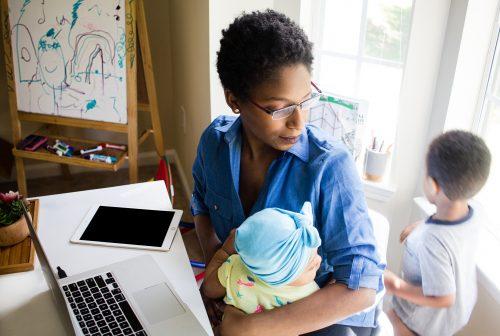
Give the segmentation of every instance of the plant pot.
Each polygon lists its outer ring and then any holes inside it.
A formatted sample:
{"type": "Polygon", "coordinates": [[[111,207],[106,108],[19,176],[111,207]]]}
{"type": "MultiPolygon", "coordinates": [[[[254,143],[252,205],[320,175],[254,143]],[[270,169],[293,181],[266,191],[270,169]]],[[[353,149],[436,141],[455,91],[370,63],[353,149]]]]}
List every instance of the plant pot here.
{"type": "Polygon", "coordinates": [[[29,230],[24,216],[23,216],[11,225],[5,226],[0,226],[0,246],[3,247],[14,245],[24,240],[29,234],[29,230]]]}

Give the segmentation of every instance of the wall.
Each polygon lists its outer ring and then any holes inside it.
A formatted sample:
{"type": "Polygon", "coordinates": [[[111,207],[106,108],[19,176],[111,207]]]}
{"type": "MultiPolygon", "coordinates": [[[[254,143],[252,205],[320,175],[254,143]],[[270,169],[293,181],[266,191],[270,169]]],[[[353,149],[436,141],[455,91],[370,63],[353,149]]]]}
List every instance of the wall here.
{"type": "Polygon", "coordinates": [[[196,155],[197,144],[202,132],[210,124],[210,67],[209,44],[209,2],[201,0],[184,1],[180,0],[171,0],[170,5],[170,18],[172,42],[173,86],[173,99],[172,112],[174,116],[172,126],[173,124],[174,147],[178,153],[183,170],[192,187],[191,167],[196,155]]]}

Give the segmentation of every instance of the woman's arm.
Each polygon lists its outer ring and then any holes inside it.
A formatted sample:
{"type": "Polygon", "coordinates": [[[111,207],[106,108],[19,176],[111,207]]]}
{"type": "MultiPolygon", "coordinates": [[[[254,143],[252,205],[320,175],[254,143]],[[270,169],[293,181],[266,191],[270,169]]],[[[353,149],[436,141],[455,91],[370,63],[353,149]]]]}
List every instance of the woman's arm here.
{"type": "Polygon", "coordinates": [[[236,314],[231,310],[226,310],[221,326],[221,335],[297,335],[321,329],[342,320],[351,315],[369,307],[374,304],[376,295],[375,290],[364,288],[357,290],[352,290],[341,284],[330,284],[307,297],[288,305],[263,312],[264,313],[246,315],[236,314]]]}
{"type": "Polygon", "coordinates": [[[443,296],[425,296],[422,287],[413,285],[405,281],[389,270],[385,270],[384,275],[384,284],[388,292],[420,306],[426,306],[436,308],[446,308],[452,306],[455,301],[455,294],[451,294],[443,296]]]}
{"type": "Polygon", "coordinates": [[[200,245],[204,254],[205,262],[208,264],[216,252],[218,248],[222,245],[216,234],[214,230],[209,216],[200,214],[195,216],[194,217],[195,228],[200,245]]]}
{"type": "Polygon", "coordinates": [[[222,246],[215,254],[212,258],[206,269],[205,274],[205,279],[203,283],[203,292],[208,298],[215,299],[223,297],[226,293],[226,289],[222,285],[219,280],[218,275],[218,271],[221,266],[232,254],[236,254],[234,246],[234,242],[236,231],[234,228],[230,233],[228,237],[222,246]]]}
{"type": "Polygon", "coordinates": [[[215,254],[206,268],[205,274],[205,278],[203,282],[202,290],[207,297],[213,299],[217,299],[225,296],[226,290],[224,286],[220,282],[218,276],[218,270],[221,265],[229,258],[229,254],[227,253],[221,247],[215,254]]]}

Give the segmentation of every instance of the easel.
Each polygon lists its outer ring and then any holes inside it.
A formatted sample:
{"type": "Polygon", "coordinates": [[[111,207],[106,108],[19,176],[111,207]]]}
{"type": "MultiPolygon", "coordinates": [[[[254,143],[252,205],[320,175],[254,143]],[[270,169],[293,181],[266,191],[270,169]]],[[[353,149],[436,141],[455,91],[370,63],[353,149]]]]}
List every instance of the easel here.
{"type": "MultiPolygon", "coordinates": [[[[3,38],[6,68],[9,105],[14,145],[18,144],[22,139],[21,122],[38,122],[44,125],[35,133],[55,136],[59,126],[76,127],[108,131],[127,134],[127,151],[118,154],[116,163],[112,164],[87,160],[83,158],[58,156],[43,150],[32,152],[13,148],[16,167],[18,188],[21,194],[27,195],[26,177],[23,159],[33,159],[60,163],[67,169],[66,165],[73,165],[117,171],[123,164],[127,158],[129,162],[129,183],[136,183],[138,179],[138,146],[144,142],[150,134],[154,135],[155,147],[159,157],[163,157],[165,152],[159,114],[155,83],[143,0],[125,0],[126,25],[126,58],[127,102],[127,124],[123,124],[24,112],[18,110],[14,77],[13,54],[8,9],[8,0],[1,0],[1,24],[3,28],[3,38]],[[147,91],[147,102],[138,102],[137,77],[137,65],[141,62],[147,91]],[[146,129],[138,136],[138,110],[150,113],[152,128],[146,129]]],[[[60,140],[75,141],[91,146],[100,142],[86,139],[77,139],[58,136],[60,140]]]]}

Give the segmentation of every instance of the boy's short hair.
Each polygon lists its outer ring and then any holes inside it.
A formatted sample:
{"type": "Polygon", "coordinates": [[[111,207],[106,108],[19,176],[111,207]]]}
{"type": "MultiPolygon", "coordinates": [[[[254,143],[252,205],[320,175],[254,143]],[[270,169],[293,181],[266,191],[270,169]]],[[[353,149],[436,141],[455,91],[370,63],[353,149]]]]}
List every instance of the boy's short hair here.
{"type": "Polygon", "coordinates": [[[484,186],[489,174],[491,159],[491,155],[484,141],[479,137],[467,131],[455,130],[444,133],[433,140],[429,147],[426,159],[427,171],[427,175],[435,180],[438,185],[442,188],[445,195],[451,200],[468,199],[472,197],[484,186]]]}
{"type": "Polygon", "coordinates": [[[298,64],[304,64],[310,72],[313,60],[312,49],[312,44],[300,27],[284,14],[269,9],[263,12],[259,11],[243,14],[235,19],[228,28],[222,31],[222,38],[220,42],[220,49],[217,55],[217,69],[223,88],[229,90],[238,98],[244,100],[248,99],[252,89],[259,84],[275,77],[279,70],[286,66],[298,64]]]}

